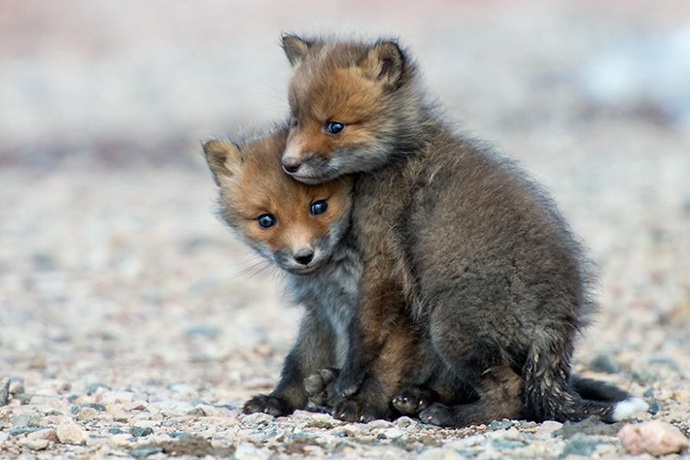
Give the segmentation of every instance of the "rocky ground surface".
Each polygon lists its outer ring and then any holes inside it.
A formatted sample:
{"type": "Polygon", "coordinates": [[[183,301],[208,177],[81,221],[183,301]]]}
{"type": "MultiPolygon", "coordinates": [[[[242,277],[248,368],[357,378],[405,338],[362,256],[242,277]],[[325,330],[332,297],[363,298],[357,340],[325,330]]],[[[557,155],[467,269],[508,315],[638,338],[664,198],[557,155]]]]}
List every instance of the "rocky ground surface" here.
{"type": "Polygon", "coordinates": [[[0,458],[300,458],[304,457],[426,459],[493,458],[690,458],[686,440],[690,434],[690,145],[690,31],[690,9],[679,2],[438,2],[407,6],[382,1],[376,5],[300,2],[288,7],[265,2],[192,2],[173,7],[166,2],[65,1],[50,7],[43,2],[8,0],[0,5],[0,391],[0,458]],[[290,306],[280,290],[280,277],[234,240],[214,216],[214,187],[199,155],[198,138],[226,133],[238,124],[265,122],[283,115],[287,66],[277,44],[281,29],[399,34],[418,56],[430,86],[468,130],[495,143],[507,155],[517,160],[552,192],[599,267],[600,316],[579,343],[575,366],[578,373],[612,382],[647,400],[649,411],[621,424],[505,421],[459,430],[431,427],[411,418],[354,425],[303,411],[288,417],[240,414],[244,399],[273,388],[301,311],[290,306]]]}

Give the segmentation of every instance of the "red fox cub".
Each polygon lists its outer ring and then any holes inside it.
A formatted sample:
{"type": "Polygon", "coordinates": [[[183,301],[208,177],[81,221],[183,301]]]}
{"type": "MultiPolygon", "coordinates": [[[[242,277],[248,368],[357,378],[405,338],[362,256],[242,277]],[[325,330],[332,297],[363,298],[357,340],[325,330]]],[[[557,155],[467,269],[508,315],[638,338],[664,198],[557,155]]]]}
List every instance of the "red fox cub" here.
{"type": "MultiPolygon", "coordinates": [[[[363,262],[356,325],[350,334],[350,353],[335,383],[336,395],[345,398],[336,409],[336,417],[355,420],[363,413],[378,414],[396,390],[379,385],[386,380],[376,363],[399,335],[392,330],[399,321],[409,318],[421,336],[415,343],[425,364],[409,384],[431,388],[443,397],[420,412],[421,420],[439,425],[464,426],[505,418],[526,418],[532,420],[580,420],[594,414],[609,422],[623,419],[647,404],[612,386],[571,376],[571,360],[576,336],[587,325],[595,307],[588,292],[590,277],[582,250],[552,200],[518,168],[483,145],[457,133],[422,90],[418,68],[407,53],[394,41],[382,40],[375,43],[309,40],[286,34],[282,45],[294,70],[288,87],[292,122],[281,165],[288,174],[305,184],[320,184],[355,173],[353,231],[363,262]],[[458,386],[469,386],[476,397],[471,402],[454,402],[458,386]],[[453,382],[461,377],[463,385],[453,382]]],[[[394,403],[414,406],[414,393],[394,403]]]]}
{"type": "MultiPolygon", "coordinates": [[[[236,144],[225,140],[212,140],[203,145],[205,156],[219,191],[220,215],[233,231],[246,243],[275,266],[287,272],[288,288],[295,301],[305,305],[306,313],[301,324],[297,341],[285,361],[280,382],[271,394],[255,396],[244,405],[245,413],[264,412],[274,415],[284,415],[303,408],[330,410],[333,405],[330,382],[336,375],[336,368],[342,367],[349,351],[349,329],[356,324],[358,293],[362,264],[350,232],[352,179],[344,176],[318,185],[304,185],[283,172],[280,164],[288,132],[287,127],[279,127],[270,134],[236,144]]],[[[401,322],[395,326],[401,339],[389,341],[398,353],[388,353],[385,359],[395,361],[382,363],[390,368],[383,376],[386,382],[381,385],[401,385],[415,369],[405,364],[414,356],[409,342],[415,335],[409,322],[401,322]]],[[[389,398],[382,409],[387,417],[391,415],[389,398]]]]}

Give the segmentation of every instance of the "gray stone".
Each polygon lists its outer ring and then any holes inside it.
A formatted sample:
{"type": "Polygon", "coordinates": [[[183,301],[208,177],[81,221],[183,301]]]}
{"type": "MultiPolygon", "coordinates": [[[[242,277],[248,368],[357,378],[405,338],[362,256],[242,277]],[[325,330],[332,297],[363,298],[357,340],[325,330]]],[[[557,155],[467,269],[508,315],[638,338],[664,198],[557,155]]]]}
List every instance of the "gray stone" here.
{"type": "Polygon", "coordinates": [[[150,435],[153,434],[153,429],[150,427],[146,427],[134,426],[130,428],[130,433],[135,437],[145,437],[150,435]]]}
{"type": "Polygon", "coordinates": [[[0,407],[6,406],[9,402],[9,395],[10,381],[8,378],[4,383],[0,389],[0,407]]]}
{"type": "Polygon", "coordinates": [[[129,451],[129,455],[136,458],[145,458],[163,452],[163,447],[142,447],[140,448],[136,448],[129,451]]]}
{"type": "Polygon", "coordinates": [[[593,371],[597,372],[601,372],[611,374],[615,374],[620,372],[621,370],[620,366],[612,356],[608,354],[598,354],[590,363],[590,367],[593,371]]]}
{"type": "Polygon", "coordinates": [[[565,446],[558,458],[563,459],[570,455],[576,455],[584,457],[590,457],[595,450],[597,445],[601,443],[600,438],[593,436],[589,436],[581,434],[576,434],[567,441],[565,446]]]}

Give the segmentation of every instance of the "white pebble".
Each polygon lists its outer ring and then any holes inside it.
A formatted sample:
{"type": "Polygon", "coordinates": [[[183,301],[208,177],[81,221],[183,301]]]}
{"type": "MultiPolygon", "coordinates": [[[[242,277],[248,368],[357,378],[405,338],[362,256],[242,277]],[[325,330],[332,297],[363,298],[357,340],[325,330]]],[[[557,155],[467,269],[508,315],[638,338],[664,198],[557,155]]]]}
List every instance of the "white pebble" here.
{"type": "Polygon", "coordinates": [[[679,453],[688,448],[688,439],[682,434],[678,428],[668,423],[657,420],[635,424],[630,424],[626,425],[619,431],[618,436],[627,452],[633,455],[638,455],[646,453],[656,456],[675,453],[679,453]]]}
{"type": "Polygon", "coordinates": [[[234,455],[235,460],[267,460],[270,456],[266,450],[260,449],[249,443],[243,442],[238,445],[234,455]]]}
{"type": "Polygon", "coordinates": [[[73,444],[77,445],[86,443],[87,435],[81,427],[72,421],[68,420],[60,424],[57,429],[57,436],[60,443],[67,444],[73,444]]]}

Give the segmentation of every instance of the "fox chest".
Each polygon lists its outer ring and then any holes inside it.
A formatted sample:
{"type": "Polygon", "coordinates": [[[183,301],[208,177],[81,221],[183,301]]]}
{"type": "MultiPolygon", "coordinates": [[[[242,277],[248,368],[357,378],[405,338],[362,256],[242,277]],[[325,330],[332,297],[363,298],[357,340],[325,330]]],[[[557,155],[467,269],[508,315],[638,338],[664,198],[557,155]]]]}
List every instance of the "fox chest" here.
{"type": "Polygon", "coordinates": [[[304,304],[323,323],[328,325],[333,337],[338,361],[344,361],[349,344],[348,335],[348,329],[357,316],[359,297],[359,285],[362,269],[361,263],[357,257],[350,257],[334,263],[314,275],[307,278],[302,277],[294,280],[293,286],[297,301],[304,304]]]}

